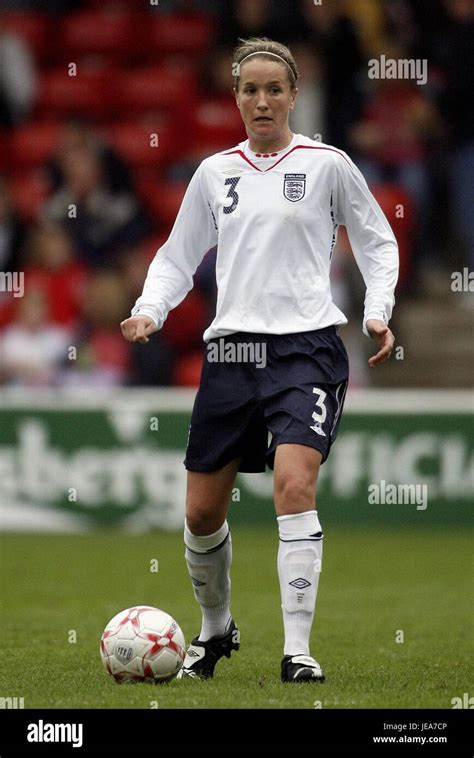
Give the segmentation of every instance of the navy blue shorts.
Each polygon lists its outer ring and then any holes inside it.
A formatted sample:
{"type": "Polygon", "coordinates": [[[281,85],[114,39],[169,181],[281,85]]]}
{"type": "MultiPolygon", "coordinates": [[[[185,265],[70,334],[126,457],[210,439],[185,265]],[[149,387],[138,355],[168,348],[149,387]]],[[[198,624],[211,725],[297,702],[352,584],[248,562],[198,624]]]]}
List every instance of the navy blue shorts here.
{"type": "Polygon", "coordinates": [[[297,443],[317,449],[325,462],[338,430],[348,382],[348,356],[335,325],[318,330],[282,335],[259,334],[239,332],[209,341],[206,347],[200,386],[194,403],[184,464],[189,471],[208,472],[217,470],[236,458],[241,458],[239,470],[243,472],[263,472],[266,464],[273,469],[276,446],[282,443],[297,443]]]}

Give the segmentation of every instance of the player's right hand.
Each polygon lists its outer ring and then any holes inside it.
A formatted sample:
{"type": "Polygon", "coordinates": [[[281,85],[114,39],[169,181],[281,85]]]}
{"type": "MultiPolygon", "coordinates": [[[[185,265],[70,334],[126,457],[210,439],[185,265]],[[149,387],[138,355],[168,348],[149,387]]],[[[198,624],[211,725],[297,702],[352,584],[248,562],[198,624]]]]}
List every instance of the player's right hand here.
{"type": "Polygon", "coordinates": [[[126,319],[120,324],[123,337],[130,342],[138,342],[144,344],[149,342],[149,335],[159,330],[153,320],[148,316],[137,315],[126,319]]]}

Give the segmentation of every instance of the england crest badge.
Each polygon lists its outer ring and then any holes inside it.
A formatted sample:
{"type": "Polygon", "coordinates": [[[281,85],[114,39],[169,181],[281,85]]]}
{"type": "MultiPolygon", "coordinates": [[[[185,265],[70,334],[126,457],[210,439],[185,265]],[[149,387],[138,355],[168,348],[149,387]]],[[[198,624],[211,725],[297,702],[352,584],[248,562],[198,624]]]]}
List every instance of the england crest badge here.
{"type": "Polygon", "coordinates": [[[301,200],[305,194],[306,174],[292,173],[284,175],[284,184],[283,191],[284,197],[292,202],[295,202],[301,200]]]}

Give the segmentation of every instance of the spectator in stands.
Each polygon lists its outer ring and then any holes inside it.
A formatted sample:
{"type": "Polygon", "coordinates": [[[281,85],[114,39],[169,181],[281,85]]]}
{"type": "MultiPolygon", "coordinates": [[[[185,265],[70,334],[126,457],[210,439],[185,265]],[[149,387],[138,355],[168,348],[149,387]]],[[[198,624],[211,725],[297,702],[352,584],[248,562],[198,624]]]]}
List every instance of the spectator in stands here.
{"type": "Polygon", "coordinates": [[[278,5],[268,0],[226,0],[219,5],[220,19],[218,27],[220,31],[220,42],[227,44],[236,44],[239,37],[264,36],[276,38],[282,35],[286,38],[288,30],[284,20],[289,15],[285,13],[287,3],[283,0],[278,5]]]}
{"type": "Polygon", "coordinates": [[[374,56],[378,56],[383,50],[383,38],[386,21],[386,14],[387,7],[384,0],[369,0],[369,2],[362,2],[359,0],[346,0],[345,7],[348,16],[351,20],[364,57],[368,59],[374,56]]]}
{"type": "Polygon", "coordinates": [[[76,150],[89,149],[95,154],[100,165],[104,183],[108,191],[112,193],[128,192],[133,193],[134,189],[131,171],[120,155],[98,134],[86,119],[76,117],[68,120],[62,126],[55,154],[47,167],[53,189],[58,190],[65,186],[65,178],[62,164],[65,157],[76,150]]]}
{"type": "Polygon", "coordinates": [[[345,3],[340,0],[333,0],[316,5],[310,0],[302,0],[303,21],[299,36],[311,45],[324,64],[323,81],[325,91],[327,132],[323,134],[323,141],[347,150],[349,146],[347,139],[349,127],[358,116],[360,107],[360,95],[357,83],[357,74],[363,63],[364,58],[356,26],[347,11],[345,3]]]}
{"type": "MultiPolygon", "coordinates": [[[[436,110],[419,85],[408,79],[380,78],[374,81],[374,88],[368,96],[360,119],[353,127],[350,135],[353,147],[359,153],[358,164],[369,185],[388,181],[398,184],[410,194],[415,209],[417,237],[414,244],[418,264],[429,255],[430,245],[429,229],[430,189],[427,161],[429,152],[429,140],[438,134],[439,122],[436,110]]],[[[406,57],[406,51],[394,42],[386,42],[384,49],[387,58],[398,60],[406,57]]]]}
{"type": "Polygon", "coordinates": [[[37,84],[36,67],[30,51],[23,39],[7,28],[4,20],[0,14],[0,125],[9,127],[19,124],[27,118],[33,106],[36,94],[37,84]]]}
{"type": "Polygon", "coordinates": [[[298,61],[298,67],[300,76],[298,84],[298,107],[290,115],[290,127],[294,133],[299,133],[314,139],[316,134],[321,134],[321,141],[326,141],[327,129],[327,105],[322,66],[322,61],[312,46],[306,43],[297,43],[292,45],[292,51],[298,61]]]}
{"type": "MultiPolygon", "coordinates": [[[[175,162],[167,175],[173,181],[183,181],[187,184],[201,161],[211,153],[228,148],[244,140],[245,134],[240,116],[235,104],[231,64],[233,48],[228,46],[228,40],[227,44],[217,45],[211,49],[204,60],[200,73],[200,87],[202,95],[191,116],[193,140],[192,147],[175,162]]],[[[175,213],[171,222],[174,222],[175,213]]]]}
{"type": "Polygon", "coordinates": [[[455,231],[462,241],[464,246],[465,261],[474,270],[474,97],[474,3],[470,0],[451,0],[445,4],[451,18],[451,25],[444,31],[446,48],[445,64],[446,68],[446,83],[442,106],[447,123],[452,154],[449,170],[449,181],[451,193],[450,209],[453,215],[455,231]]]}
{"type": "Polygon", "coordinates": [[[44,292],[29,287],[23,297],[15,301],[16,309],[15,320],[0,334],[0,381],[9,385],[32,386],[45,386],[57,384],[60,366],[67,360],[67,349],[70,344],[71,334],[67,329],[49,323],[48,304],[44,292]]]}
{"type": "Polygon", "coordinates": [[[0,176],[0,271],[8,272],[19,271],[21,267],[21,259],[26,230],[25,225],[17,215],[13,208],[11,195],[8,186],[7,181],[5,177],[0,176]]]}
{"type": "Polygon", "coordinates": [[[61,13],[65,14],[78,9],[84,5],[84,0],[8,0],[8,8],[20,11],[31,11],[49,13],[61,13]]]}
{"type": "Polygon", "coordinates": [[[127,291],[124,279],[120,273],[110,270],[104,270],[96,273],[88,283],[86,299],[84,303],[84,322],[74,341],[77,346],[77,359],[69,363],[68,370],[64,373],[63,382],[68,385],[91,386],[116,386],[126,383],[129,369],[130,350],[128,345],[124,344],[116,325],[123,311],[128,305],[127,291]]]}
{"type": "Polygon", "coordinates": [[[113,193],[108,189],[100,162],[94,150],[89,147],[84,146],[72,149],[62,156],[61,167],[64,178],[64,186],[55,193],[47,202],[43,211],[44,219],[59,223],[68,231],[82,260],[94,266],[102,266],[117,261],[121,250],[141,239],[149,228],[143,211],[134,196],[128,192],[113,193]]]}
{"type": "Polygon", "coordinates": [[[207,97],[220,98],[231,101],[235,105],[235,99],[232,89],[233,84],[231,64],[232,56],[232,46],[223,44],[218,46],[211,50],[204,63],[202,73],[201,90],[207,97]]]}
{"type": "Polygon", "coordinates": [[[25,278],[28,288],[41,289],[47,299],[50,322],[59,325],[71,328],[77,327],[86,293],[88,270],[84,263],[75,258],[72,243],[67,233],[58,225],[47,223],[36,226],[30,236],[25,271],[25,278]]]}

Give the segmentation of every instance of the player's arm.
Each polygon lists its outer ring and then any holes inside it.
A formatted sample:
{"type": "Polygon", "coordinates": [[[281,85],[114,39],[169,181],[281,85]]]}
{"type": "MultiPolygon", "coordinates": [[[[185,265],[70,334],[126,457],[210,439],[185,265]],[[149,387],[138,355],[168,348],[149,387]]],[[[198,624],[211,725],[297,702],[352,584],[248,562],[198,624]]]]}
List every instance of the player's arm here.
{"type": "Polygon", "coordinates": [[[193,285],[193,275],[206,253],[217,244],[217,230],[211,210],[207,202],[202,163],[192,178],[186,192],[169,238],[156,254],[149,268],[142,293],[132,310],[132,316],[121,323],[122,334],[127,341],[147,343],[150,335],[162,327],[170,311],[182,301],[193,285]]]}
{"type": "Polygon", "coordinates": [[[369,358],[369,366],[373,367],[383,362],[390,356],[394,343],[394,336],[388,326],[395,301],[395,287],[398,279],[399,263],[398,246],[392,230],[382,210],[369,189],[364,177],[349,157],[344,154],[338,158],[336,169],[337,182],[335,187],[336,197],[337,222],[345,225],[356,261],[366,286],[366,292],[364,305],[363,332],[374,339],[378,349],[377,353],[369,358]]]}

